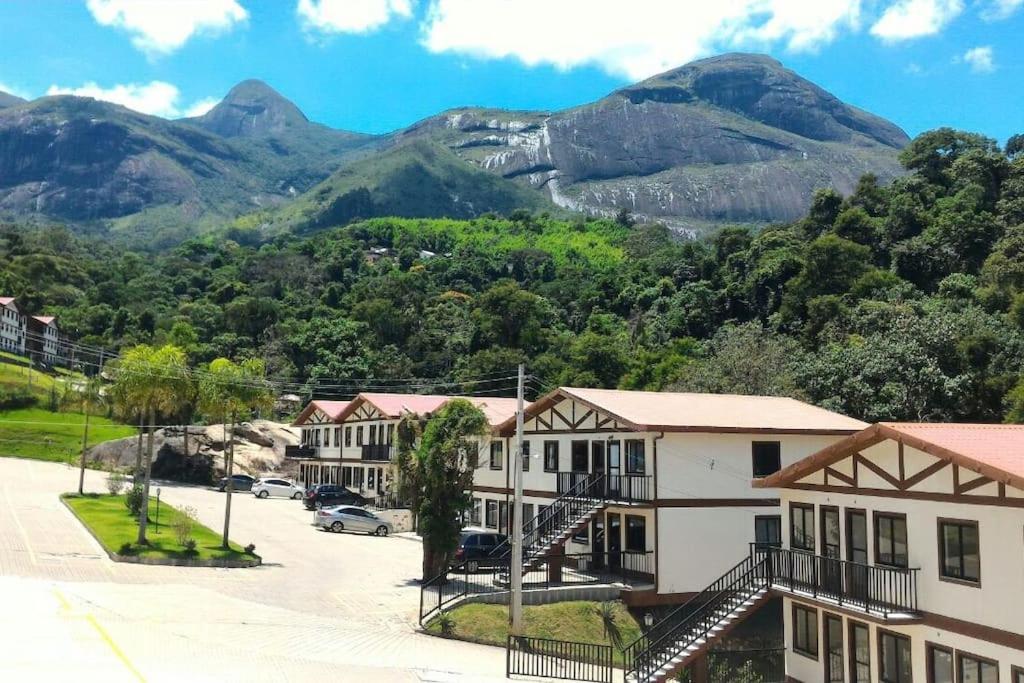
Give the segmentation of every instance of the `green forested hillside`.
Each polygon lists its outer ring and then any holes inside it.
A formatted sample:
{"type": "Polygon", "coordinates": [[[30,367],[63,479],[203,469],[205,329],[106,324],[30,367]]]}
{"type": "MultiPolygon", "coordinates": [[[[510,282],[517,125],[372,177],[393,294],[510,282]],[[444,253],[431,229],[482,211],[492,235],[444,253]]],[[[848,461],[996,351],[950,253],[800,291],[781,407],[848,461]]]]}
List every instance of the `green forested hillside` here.
{"type": "Polygon", "coordinates": [[[342,378],[464,377],[511,369],[520,359],[549,385],[564,384],[772,393],[798,396],[864,419],[948,419],[985,421],[1024,420],[1024,155],[1014,138],[1005,151],[981,136],[940,129],[917,138],[901,155],[909,174],[884,187],[867,175],[849,197],[819,190],[808,217],[758,232],[726,228],[703,241],[680,241],[660,226],[631,226],[629,220],[563,220],[521,212],[466,221],[376,218],[302,238],[283,235],[261,244],[255,232],[236,226],[224,235],[191,241],[158,257],[130,254],[77,238],[60,229],[30,231],[10,225],[0,233],[0,291],[17,296],[34,310],[57,314],[83,341],[113,347],[172,336],[190,343],[197,362],[221,355],[261,355],[276,375],[342,378]]]}

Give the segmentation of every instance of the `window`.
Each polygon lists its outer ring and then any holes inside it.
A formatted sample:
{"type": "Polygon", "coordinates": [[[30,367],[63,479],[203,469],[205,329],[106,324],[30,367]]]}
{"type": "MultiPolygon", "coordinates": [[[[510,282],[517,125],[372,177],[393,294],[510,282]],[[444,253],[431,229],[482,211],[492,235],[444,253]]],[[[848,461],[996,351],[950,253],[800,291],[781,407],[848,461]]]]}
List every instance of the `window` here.
{"type": "Polygon", "coordinates": [[[815,546],[815,540],[814,509],[813,505],[796,503],[791,503],[790,513],[791,521],[791,535],[790,544],[793,549],[805,550],[814,552],[815,546]]]}
{"type": "Polygon", "coordinates": [[[522,463],[522,472],[530,472],[530,441],[524,440],[522,444],[522,451],[521,455],[522,463]]]}
{"type": "Polygon", "coordinates": [[[491,470],[499,470],[502,468],[503,442],[499,441],[492,441],[490,444],[490,460],[489,465],[491,470]]]}
{"type": "Polygon", "coordinates": [[[753,476],[757,478],[769,476],[781,469],[781,447],[780,442],[753,442],[752,449],[753,476]]]}
{"type": "Polygon", "coordinates": [[[814,659],[818,659],[818,640],[817,611],[793,604],[793,637],[792,648],[795,652],[814,659]]]}
{"type": "Polygon", "coordinates": [[[375,472],[373,468],[367,469],[367,475],[366,479],[367,483],[367,488],[372,490],[375,486],[375,472]]]}
{"type": "Polygon", "coordinates": [[[626,472],[630,474],[645,474],[645,442],[642,440],[625,440],[626,450],[626,472]]]}
{"type": "Polygon", "coordinates": [[[1012,683],[1024,683],[1024,668],[1014,666],[1011,669],[1012,683]]]}
{"type": "Polygon", "coordinates": [[[980,550],[978,522],[940,519],[938,524],[939,570],[941,578],[980,584],[980,550]]]}
{"type": "Polygon", "coordinates": [[[544,441],[544,470],[547,472],[557,472],[559,467],[559,442],[555,441],[544,441]]]}
{"type": "Polygon", "coordinates": [[[782,541],[781,536],[781,516],[775,515],[769,516],[755,516],[755,543],[760,546],[770,546],[777,547],[781,546],[782,541]]]}
{"type": "Polygon", "coordinates": [[[482,499],[473,497],[470,518],[471,524],[479,526],[481,523],[482,503],[482,499]]]}
{"type": "Polygon", "coordinates": [[[912,683],[911,642],[909,638],[885,631],[879,630],[879,667],[880,683],[912,683]]]}
{"type": "Polygon", "coordinates": [[[508,533],[509,528],[508,519],[508,505],[507,501],[501,501],[499,504],[499,530],[503,533],[508,533]]]}
{"type": "Polygon", "coordinates": [[[908,559],[906,516],[887,513],[876,513],[874,517],[875,523],[875,537],[876,563],[886,565],[900,567],[908,567],[908,559]]]}
{"type": "Polygon", "coordinates": [[[337,426],[334,430],[334,443],[336,447],[341,447],[341,428],[337,426]]]}
{"type": "Polygon", "coordinates": [[[343,484],[346,486],[351,486],[353,481],[352,474],[352,467],[343,467],[343,484]]]}
{"type": "Polygon", "coordinates": [[[377,430],[378,428],[376,424],[369,425],[369,444],[374,446],[377,442],[377,430]]]}
{"type": "Polygon", "coordinates": [[[524,533],[527,533],[533,530],[534,518],[535,514],[534,509],[534,504],[527,504],[523,503],[524,533]]]}
{"type": "Polygon", "coordinates": [[[626,539],[625,537],[626,550],[630,551],[643,552],[647,551],[646,542],[646,521],[644,517],[630,515],[626,515],[625,519],[626,523],[626,539]]]}
{"type": "Polygon", "coordinates": [[[844,638],[841,618],[833,615],[825,614],[824,619],[826,653],[825,664],[826,674],[825,679],[827,683],[845,683],[844,666],[844,638]]]}
{"type": "Polygon", "coordinates": [[[498,509],[498,503],[494,500],[486,500],[485,516],[485,523],[488,528],[497,528],[498,518],[497,519],[498,509]]]}
{"type": "Polygon", "coordinates": [[[926,657],[927,673],[927,683],[957,683],[954,674],[954,664],[953,651],[947,648],[929,644],[927,647],[926,657]]]}
{"type": "Polygon", "coordinates": [[[850,677],[851,683],[871,683],[869,627],[861,623],[850,621],[850,648],[851,652],[850,665],[850,677]]]}
{"type": "Polygon", "coordinates": [[[393,423],[389,423],[386,427],[387,432],[386,437],[386,443],[391,445],[394,441],[394,430],[395,426],[393,423]]]}
{"type": "Polygon", "coordinates": [[[364,442],[364,427],[360,425],[356,429],[356,446],[361,447],[364,442]]]}
{"type": "Polygon", "coordinates": [[[960,652],[957,653],[960,683],[998,683],[999,678],[998,671],[998,663],[994,661],[980,658],[960,652]]]}
{"type": "Polygon", "coordinates": [[[586,473],[588,470],[588,441],[571,441],[571,471],[577,473],[586,473]]]}
{"type": "Polygon", "coordinates": [[[345,444],[344,442],[345,447],[350,447],[352,444],[352,427],[347,425],[344,429],[345,438],[345,444]]]}
{"type": "Polygon", "coordinates": [[[324,447],[330,447],[330,431],[326,427],[323,431],[324,447]]]}
{"type": "Polygon", "coordinates": [[[321,434],[319,429],[315,429],[313,432],[314,442],[313,446],[319,447],[321,440],[321,434]]]}

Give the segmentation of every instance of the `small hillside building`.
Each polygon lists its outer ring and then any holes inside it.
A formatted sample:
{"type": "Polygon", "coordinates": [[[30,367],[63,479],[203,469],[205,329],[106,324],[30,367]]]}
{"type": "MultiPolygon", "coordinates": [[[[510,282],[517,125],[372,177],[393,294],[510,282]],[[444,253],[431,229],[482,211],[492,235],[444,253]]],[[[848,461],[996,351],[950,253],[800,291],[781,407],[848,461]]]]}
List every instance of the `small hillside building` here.
{"type": "Polygon", "coordinates": [[[24,355],[26,351],[27,333],[27,317],[22,311],[13,297],[0,297],[0,350],[20,355],[24,355]]]}

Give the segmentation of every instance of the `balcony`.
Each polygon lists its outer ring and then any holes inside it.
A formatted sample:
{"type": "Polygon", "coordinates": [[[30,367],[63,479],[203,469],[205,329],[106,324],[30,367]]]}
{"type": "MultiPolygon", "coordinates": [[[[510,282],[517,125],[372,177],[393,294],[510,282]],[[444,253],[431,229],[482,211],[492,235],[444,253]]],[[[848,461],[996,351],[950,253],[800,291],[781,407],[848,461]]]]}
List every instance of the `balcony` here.
{"type": "Polygon", "coordinates": [[[917,587],[918,569],[863,564],[826,557],[809,552],[784,548],[756,545],[751,548],[756,559],[764,558],[766,578],[773,589],[800,597],[806,597],[889,619],[914,619],[919,617],[917,587]]]}
{"type": "Polygon", "coordinates": [[[368,461],[391,461],[392,446],[388,444],[367,444],[361,446],[361,459],[368,461]]]}
{"type": "Polygon", "coordinates": [[[318,457],[318,450],[316,447],[303,445],[285,445],[285,458],[294,459],[314,459],[318,457]]]}
{"type": "Polygon", "coordinates": [[[653,490],[652,477],[648,475],[636,474],[613,474],[578,472],[557,472],[557,493],[561,495],[573,490],[585,481],[597,481],[599,477],[602,481],[597,493],[605,502],[612,503],[618,502],[639,504],[652,502],[653,498],[653,490]]]}

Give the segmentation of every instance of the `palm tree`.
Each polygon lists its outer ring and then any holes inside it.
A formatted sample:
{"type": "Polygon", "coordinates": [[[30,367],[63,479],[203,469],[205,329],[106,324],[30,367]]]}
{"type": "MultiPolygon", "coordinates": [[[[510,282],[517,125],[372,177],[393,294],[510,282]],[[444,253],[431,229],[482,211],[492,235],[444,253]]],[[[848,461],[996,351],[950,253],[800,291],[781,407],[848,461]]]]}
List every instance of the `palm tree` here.
{"type": "Polygon", "coordinates": [[[170,344],[156,348],[143,344],[125,351],[116,367],[114,396],[122,405],[122,412],[138,412],[147,418],[148,424],[146,461],[143,470],[143,503],[140,510],[137,544],[147,545],[146,535],[149,491],[152,465],[154,454],[154,436],[157,414],[168,415],[177,411],[188,394],[189,374],[183,350],[170,344]]]}
{"type": "Polygon", "coordinates": [[[88,441],[89,425],[90,416],[92,412],[102,407],[106,402],[102,379],[97,375],[69,387],[61,402],[79,406],[84,414],[84,425],[80,463],[80,472],[78,490],[79,495],[84,494],[84,480],[86,465],[86,454],[88,441]]]}
{"type": "Polygon", "coordinates": [[[222,543],[223,548],[229,548],[229,538],[234,452],[234,431],[239,415],[249,416],[255,410],[272,405],[273,399],[269,384],[264,379],[265,365],[260,359],[249,359],[237,364],[226,358],[218,358],[210,363],[208,371],[201,377],[198,385],[200,406],[206,415],[222,422],[225,432],[225,513],[222,543]]]}

